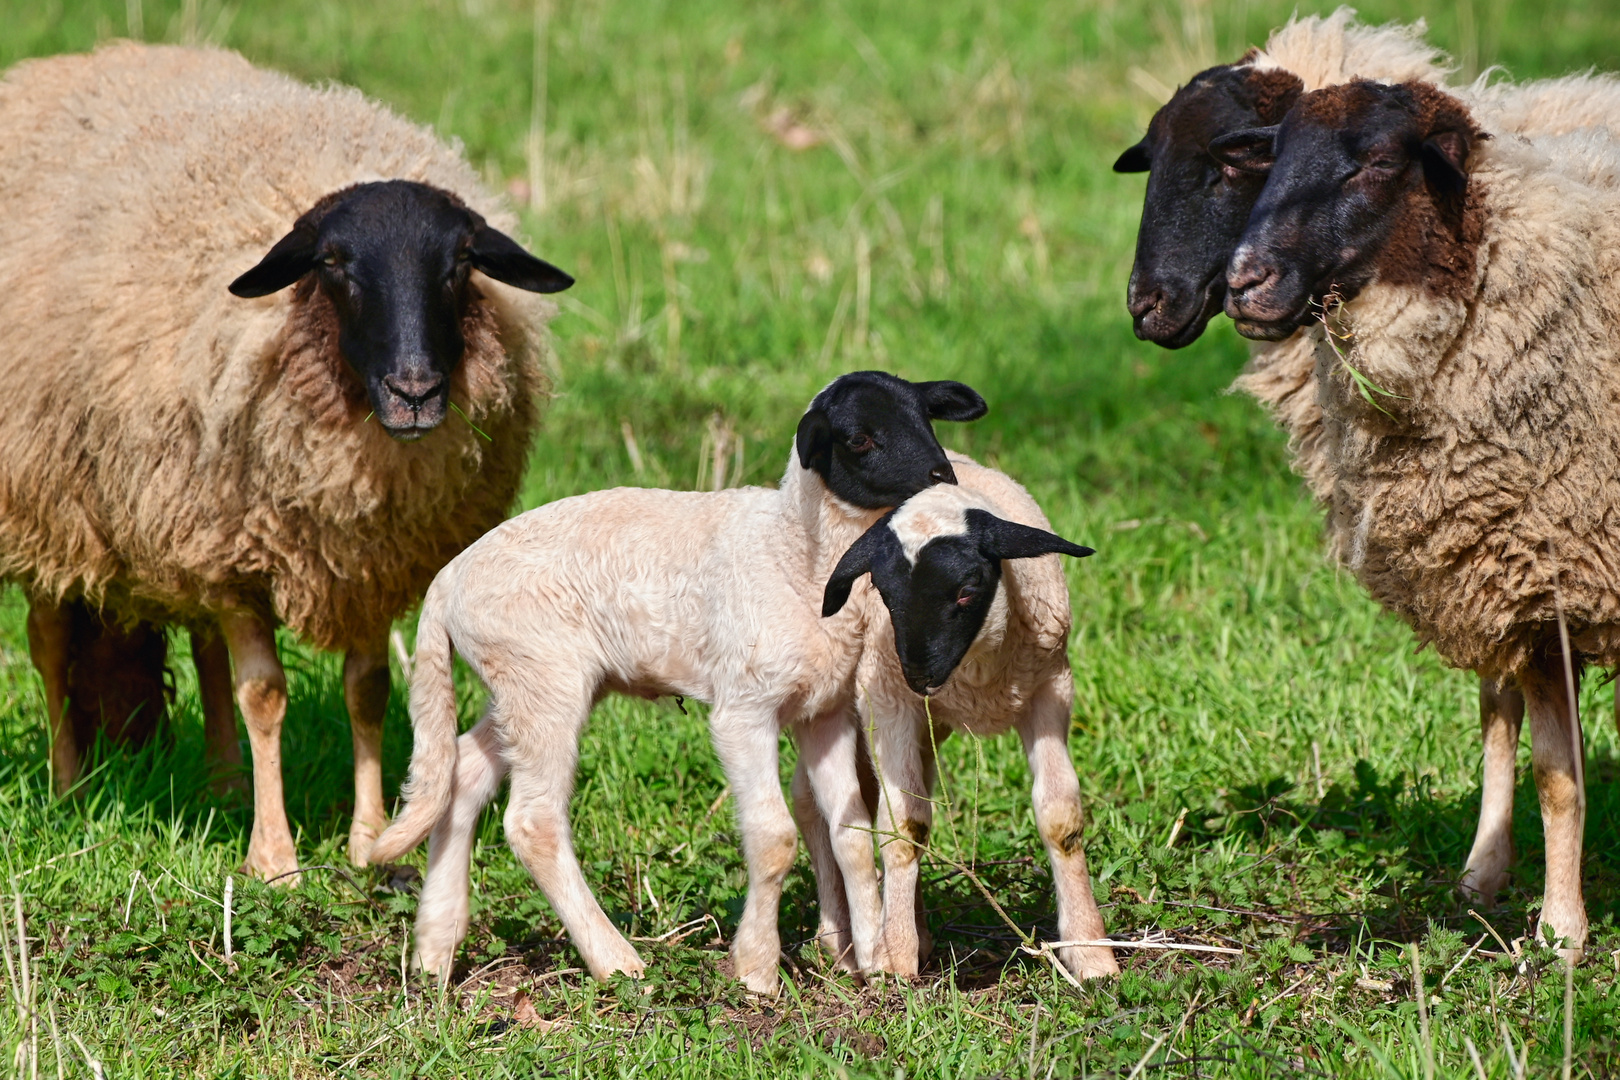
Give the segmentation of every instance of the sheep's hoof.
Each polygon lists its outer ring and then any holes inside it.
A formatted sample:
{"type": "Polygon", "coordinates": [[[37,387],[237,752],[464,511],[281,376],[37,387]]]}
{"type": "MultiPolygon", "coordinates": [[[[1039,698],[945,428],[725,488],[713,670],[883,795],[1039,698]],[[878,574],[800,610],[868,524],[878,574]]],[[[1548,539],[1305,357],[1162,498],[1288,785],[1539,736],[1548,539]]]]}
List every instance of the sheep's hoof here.
{"type": "Polygon", "coordinates": [[[296,885],[300,877],[296,852],[289,837],[273,841],[261,839],[256,835],[251,841],[245,865],[246,873],[273,884],[287,886],[296,885]]]}
{"type": "Polygon", "coordinates": [[[748,990],[753,993],[764,997],[775,998],[780,990],[780,981],[776,967],[773,965],[763,969],[754,971],[739,971],[739,976],[748,990]]]}
{"type": "Polygon", "coordinates": [[[1099,947],[1086,947],[1084,948],[1067,948],[1058,951],[1057,958],[1069,972],[1079,979],[1084,980],[1119,975],[1120,969],[1111,949],[1099,947]]]}

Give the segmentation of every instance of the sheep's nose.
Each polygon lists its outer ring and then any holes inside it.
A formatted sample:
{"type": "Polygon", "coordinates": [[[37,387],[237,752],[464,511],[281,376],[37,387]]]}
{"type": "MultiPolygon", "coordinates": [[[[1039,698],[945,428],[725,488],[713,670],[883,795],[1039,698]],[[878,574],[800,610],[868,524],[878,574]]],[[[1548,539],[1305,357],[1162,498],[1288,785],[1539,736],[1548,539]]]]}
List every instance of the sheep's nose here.
{"type": "Polygon", "coordinates": [[[1145,295],[1138,295],[1134,294],[1128,297],[1128,309],[1133,319],[1140,320],[1149,313],[1163,306],[1165,297],[1162,289],[1155,289],[1145,295]]]}
{"type": "Polygon", "coordinates": [[[384,386],[414,410],[418,410],[429,400],[439,393],[444,384],[444,377],[435,372],[422,375],[387,375],[381,380],[384,386]]]}
{"type": "Polygon", "coordinates": [[[937,484],[945,483],[954,485],[959,483],[951,465],[947,462],[931,469],[928,475],[932,483],[937,484]]]}
{"type": "Polygon", "coordinates": [[[1240,252],[1234,259],[1227,272],[1227,282],[1230,292],[1240,299],[1247,293],[1260,290],[1274,282],[1279,275],[1278,269],[1267,261],[1249,252],[1240,252]]]}

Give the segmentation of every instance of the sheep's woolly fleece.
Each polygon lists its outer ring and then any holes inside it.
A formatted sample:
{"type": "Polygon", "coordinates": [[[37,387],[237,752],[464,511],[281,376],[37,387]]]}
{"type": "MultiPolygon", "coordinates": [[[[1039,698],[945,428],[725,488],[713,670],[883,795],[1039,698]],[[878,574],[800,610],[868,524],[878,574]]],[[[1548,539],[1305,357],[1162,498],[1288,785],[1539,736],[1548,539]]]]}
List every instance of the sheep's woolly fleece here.
{"type": "Polygon", "coordinates": [[[548,304],[482,277],[466,322],[467,354],[452,380],[451,400],[493,440],[486,443],[458,416],[416,444],[397,443],[372,421],[362,386],[337,353],[333,313],[311,281],[257,301],[234,298],[225,289],[324,195],[358,182],[400,177],[449,189],[503,230],[514,226],[455,148],[347,88],[314,89],[223,51],[120,43],[95,52],[19,63],[0,85],[0,246],[0,400],[0,572],[51,598],[83,596],[124,618],[192,621],[223,608],[244,608],[274,615],[316,646],[337,649],[376,636],[419,596],[439,566],[505,516],[519,484],[544,383],[539,356],[548,304]]]}
{"type": "MultiPolygon", "coordinates": [[[[1067,645],[1071,622],[1068,588],[1061,558],[1056,555],[1004,560],[1000,589],[977,639],[944,686],[929,699],[930,717],[952,728],[987,737],[1008,731],[1027,709],[1031,694],[1068,672],[1067,645]]],[[[959,530],[966,509],[978,508],[1017,523],[1050,532],[1050,523],[1029,493],[1013,479],[955,452],[946,452],[959,479],[956,486],[939,485],[914,496],[895,513],[893,527],[910,557],[929,539],[959,530]]],[[[919,711],[921,697],[910,690],[900,667],[888,612],[881,602],[867,604],[866,642],[856,677],[859,717],[906,715],[919,711]]]]}
{"type": "MultiPolygon", "coordinates": [[[[1421,44],[1422,21],[1409,28],[1344,26],[1345,35],[1357,35],[1357,43],[1338,44],[1330,30],[1348,14],[1343,7],[1328,19],[1310,18],[1293,21],[1276,32],[1254,62],[1300,70],[1307,90],[1342,83],[1358,75],[1386,82],[1418,80],[1439,85],[1447,72],[1439,53],[1421,44]],[[1400,46],[1404,39],[1412,49],[1428,51],[1403,57],[1400,46]],[[1410,70],[1425,57],[1432,62],[1424,73],[1410,70]],[[1326,61],[1313,53],[1325,51],[1326,61]]],[[[1319,351],[1333,358],[1322,327],[1313,325],[1280,342],[1254,344],[1250,362],[1232,386],[1255,397],[1288,435],[1292,464],[1316,499],[1330,499],[1333,483],[1329,462],[1322,449],[1322,418],[1316,378],[1319,351]]],[[[1491,82],[1489,71],[1458,95],[1471,106],[1488,131],[1501,138],[1511,135],[1539,137],[1577,133],[1584,129],[1620,129],[1620,79],[1605,75],[1584,74],[1525,83],[1491,82]]],[[[1572,158],[1565,170],[1578,168],[1572,158]]],[[[1588,182],[1604,182],[1595,175],[1588,182]]]]}
{"type": "MultiPolygon", "coordinates": [[[[1328,532],[1332,545],[1379,601],[1402,615],[1449,662],[1494,678],[1523,668],[1563,614],[1576,649],[1601,667],[1620,663],[1620,422],[1620,190],[1583,181],[1616,175],[1620,144],[1597,131],[1537,141],[1501,137],[1474,148],[1462,233],[1477,232],[1471,275],[1451,286],[1376,282],[1343,308],[1342,321],[1352,340],[1347,361],[1392,395],[1369,405],[1332,354],[1319,355],[1317,374],[1323,411],[1322,448],[1334,476],[1328,532]]],[[[1423,256],[1453,263],[1440,248],[1458,243],[1431,232],[1423,256]]]]}

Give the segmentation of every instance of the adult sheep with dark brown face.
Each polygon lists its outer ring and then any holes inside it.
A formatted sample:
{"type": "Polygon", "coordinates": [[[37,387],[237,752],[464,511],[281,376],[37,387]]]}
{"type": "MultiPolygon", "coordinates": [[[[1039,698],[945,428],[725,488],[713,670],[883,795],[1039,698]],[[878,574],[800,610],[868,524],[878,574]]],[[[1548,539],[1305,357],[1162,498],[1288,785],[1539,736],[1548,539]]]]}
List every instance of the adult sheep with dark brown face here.
{"type": "Polygon", "coordinates": [[[1232,167],[1268,172],[1267,182],[1229,269],[1227,309],[1245,335],[1273,340],[1324,316],[1330,337],[1317,354],[1316,380],[1322,411],[1322,449],[1331,477],[1329,535],[1339,555],[1380,602],[1404,618],[1449,663],[1518,684],[1531,719],[1534,765],[1546,834],[1547,876],[1539,933],[1579,958],[1588,931],[1579,874],[1584,812],[1583,747],[1574,696],[1583,665],[1614,667],[1620,653],[1620,434],[1611,409],[1620,388],[1620,141],[1598,128],[1538,139],[1489,136],[1465,101],[1426,85],[1356,82],[1304,95],[1279,126],[1225,135],[1211,149],[1232,167]]]}
{"type": "MultiPolygon", "coordinates": [[[[1264,176],[1220,163],[1210,151],[1211,142],[1233,131],[1277,123],[1303,91],[1351,81],[1356,76],[1439,84],[1448,71],[1439,53],[1421,40],[1422,26],[1358,27],[1345,7],[1328,17],[1293,19],[1242,61],[1201,72],[1155,114],[1147,136],[1120,156],[1116,171],[1148,170],[1148,181],[1128,299],[1138,336],[1172,349],[1195,341],[1224,302],[1226,266],[1260,194],[1264,176]]],[[[1258,399],[1289,436],[1293,464],[1318,500],[1331,496],[1331,474],[1321,446],[1322,423],[1315,376],[1317,347],[1324,342],[1321,327],[1313,322],[1280,341],[1255,342],[1250,363],[1233,385],[1258,399]]],[[[1480,683],[1480,715],[1484,748],[1481,818],[1459,884],[1469,896],[1489,904],[1505,882],[1512,859],[1510,832],[1517,746],[1524,705],[1516,686],[1487,679],[1480,683]]],[[[1565,134],[1586,127],[1620,126],[1620,78],[1591,73],[1522,83],[1480,79],[1460,92],[1493,131],[1538,136],[1565,134]]]]}
{"type": "Polygon", "coordinates": [[[273,635],[279,623],[313,646],[345,652],[344,689],[355,737],[356,791],[350,857],[361,858],[385,823],[378,759],[388,689],[387,633],[446,561],[506,515],[518,489],[544,384],[539,358],[549,306],[531,294],[567,288],[569,276],[528,254],[501,230],[513,224],[456,149],[348,88],[313,89],[221,50],[123,45],[16,65],[0,85],[0,323],[9,328],[0,352],[0,575],[21,583],[30,600],[29,637],[54,729],[52,759],[57,787],[71,787],[79,764],[73,724],[62,722],[81,616],[90,608],[106,623],[190,626],[213,754],[227,763],[236,750],[232,693],[246,720],[253,760],[254,822],[246,865],[268,879],[296,869],[296,854],[283,807],[279,742],[287,690],[273,635]]]}

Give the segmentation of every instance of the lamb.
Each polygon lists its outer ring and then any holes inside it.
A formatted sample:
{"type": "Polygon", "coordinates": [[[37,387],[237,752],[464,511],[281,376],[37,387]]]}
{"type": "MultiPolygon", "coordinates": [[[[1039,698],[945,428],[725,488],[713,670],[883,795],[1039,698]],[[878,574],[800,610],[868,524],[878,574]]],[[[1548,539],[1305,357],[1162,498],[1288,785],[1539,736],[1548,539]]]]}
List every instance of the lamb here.
{"type": "MultiPolygon", "coordinates": [[[[1008,476],[952,453],[959,486],[927,489],[871,528],[843,557],[826,586],[825,617],[842,611],[856,579],[868,573],[884,604],[870,621],[858,672],[858,712],[876,767],[875,813],[861,821],[849,813],[830,834],[811,772],[802,763],[793,780],[794,806],[816,873],[821,910],[820,940],[847,962],[862,952],[849,930],[861,924],[859,905],[875,906],[878,898],[839,878],[839,869],[860,855],[870,862],[870,824],[875,820],[883,863],[881,944],[867,969],[914,976],[931,948],[919,901],[919,850],[930,834],[937,745],[956,729],[981,737],[1017,729],[1030,762],[1036,822],[1052,864],[1057,897],[1059,939],[1066,942],[1100,941],[1107,937],[1092,891],[1082,843],[1083,818],[1078,781],[1066,748],[1074,690],[1067,652],[1070,616],[1067,582],[1055,552],[1083,558],[1093,552],[1052,535],[1048,521],[1030,495],[1008,476]]],[[[1064,945],[1056,953],[1069,972],[1084,978],[1119,972],[1107,946],[1064,945]]]]}
{"type": "MultiPolygon", "coordinates": [[[[1354,74],[1439,83],[1448,71],[1438,53],[1421,42],[1422,26],[1371,28],[1354,26],[1349,9],[1341,8],[1331,18],[1295,20],[1274,34],[1264,50],[1237,64],[1201,73],[1156,114],[1147,138],[1121,155],[1115,170],[1150,172],[1128,298],[1138,336],[1175,349],[1195,341],[1224,299],[1226,266],[1260,191],[1259,177],[1217,162],[1208,152],[1210,141],[1237,128],[1277,123],[1302,90],[1345,82],[1354,74]],[[1301,71],[1298,87],[1278,82],[1282,71],[1301,71]],[[1211,187],[1210,172],[1222,167],[1220,182],[1211,187]]],[[[1288,433],[1294,466],[1318,501],[1330,498],[1333,479],[1320,445],[1322,426],[1314,374],[1323,335],[1312,325],[1279,342],[1257,342],[1250,364],[1233,385],[1257,398],[1288,433]]],[[[1516,752],[1524,702],[1515,685],[1483,680],[1480,693],[1483,744],[1482,815],[1460,882],[1465,893],[1489,903],[1504,882],[1511,859],[1510,831],[1516,752]]],[[[1519,84],[1490,81],[1488,72],[1463,92],[1496,131],[1545,136],[1620,125],[1620,78],[1586,74],[1519,84]]]]}
{"type": "MultiPolygon", "coordinates": [[[[469,854],[478,816],[509,769],[512,777],[505,835],[555,909],[594,977],[643,973],[643,961],[607,919],[585,883],[573,852],[567,813],[579,733],[594,702],[609,692],[687,696],[710,702],[713,741],[734,793],[749,879],[747,901],[732,947],[737,976],[755,993],[775,993],[780,949],[776,918],[782,883],[796,853],[796,831],[777,780],[779,731],[788,728],[806,747],[819,797],[829,811],[850,801],[857,785],[851,712],[863,617],[858,606],[837,620],[820,619],[821,586],[838,558],[882,512],[928,486],[957,480],[928,421],[975,419],[986,411],[982,397],[959,382],[911,383],[877,371],[843,375],[818,394],[800,422],[782,486],[701,493],[622,488],[564,499],[511,519],[472,545],[435,578],[421,607],[411,699],[416,740],[404,810],[371,850],[373,861],[396,860],[432,832],[427,873],[418,911],[415,953],[419,968],[446,978],[468,923],[469,854]],[[491,703],[482,721],[457,742],[451,652],[461,655],[489,689],[491,703]]],[[[864,859],[841,867],[847,879],[876,890],[869,846],[864,859]]]]}
{"type": "Polygon", "coordinates": [[[1546,837],[1546,892],[1537,933],[1577,961],[1588,931],[1579,873],[1584,807],[1583,753],[1576,694],[1581,667],[1620,663],[1620,572],[1615,569],[1620,438],[1610,413],[1620,377],[1617,349],[1620,191],[1614,184],[1620,144],[1599,130],[1541,139],[1489,136],[1463,99],[1416,82],[1390,86],[1361,81],[1304,95],[1279,126],[1225,135],[1211,150],[1232,166],[1270,173],[1229,269],[1227,310],[1248,337],[1280,339],[1325,304],[1331,348],[1319,350],[1315,375],[1322,411],[1321,449],[1332,473],[1329,541],[1376,599],[1403,618],[1446,661],[1492,680],[1514,679],[1531,718],[1534,768],[1546,837]],[[1351,368],[1384,392],[1362,397],[1351,368]]]}
{"type": "Polygon", "coordinates": [[[298,865],[281,795],[280,734],[287,689],[273,634],[279,623],[318,648],[344,650],[344,693],[354,730],[356,790],[349,854],[358,861],[385,823],[378,757],[389,684],[386,635],[443,563],[504,516],[518,489],[544,383],[539,361],[549,304],[527,294],[565,289],[573,280],[497,231],[514,225],[457,150],[348,88],[313,89],[221,50],[123,44],[16,65],[0,86],[0,321],[9,328],[0,362],[0,576],[20,582],[28,597],[30,650],[45,684],[56,785],[70,788],[78,766],[73,724],[61,722],[74,659],[76,612],[90,608],[112,626],[182,624],[191,628],[210,741],[236,752],[232,691],[246,719],[253,759],[254,821],[246,866],[266,879],[288,876],[298,865]]]}

